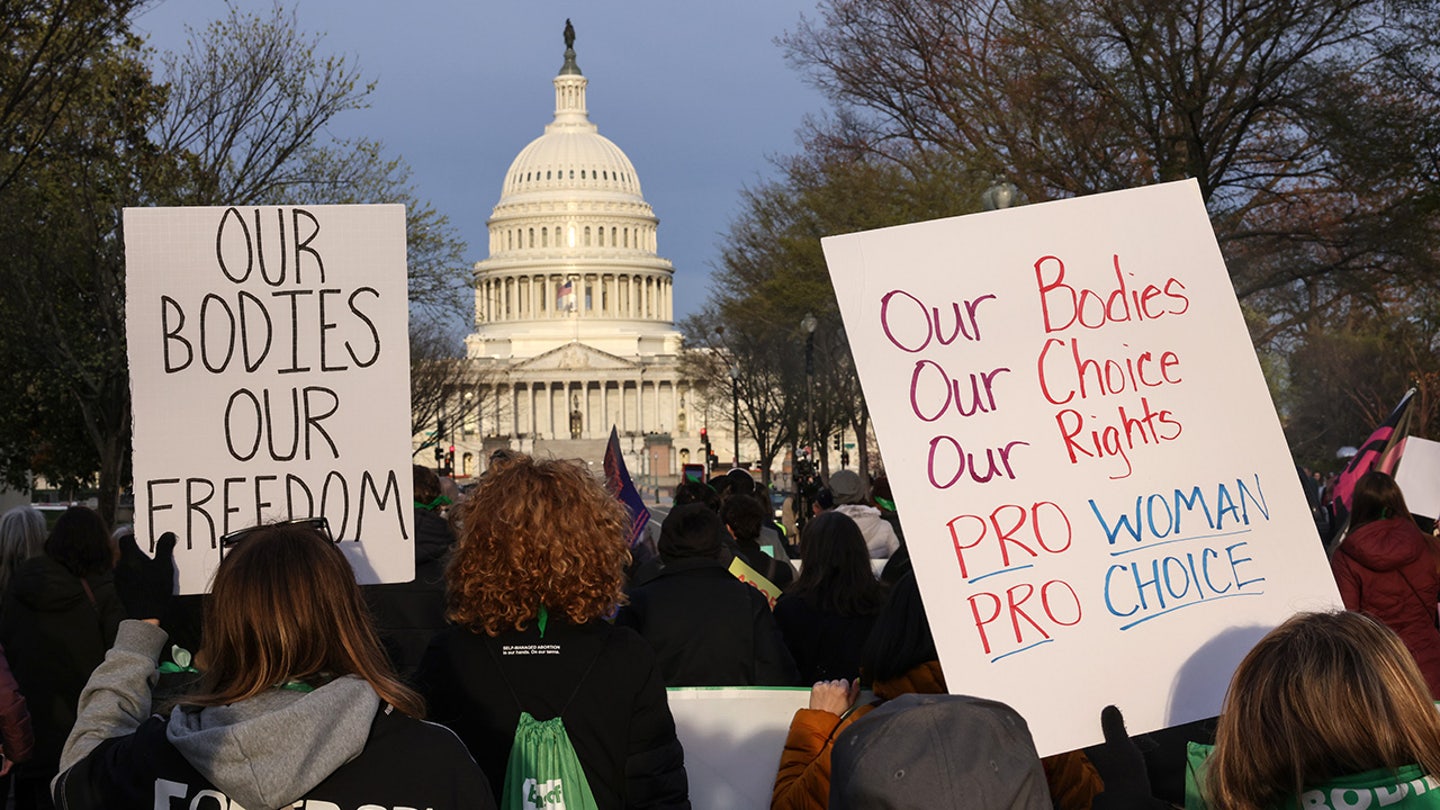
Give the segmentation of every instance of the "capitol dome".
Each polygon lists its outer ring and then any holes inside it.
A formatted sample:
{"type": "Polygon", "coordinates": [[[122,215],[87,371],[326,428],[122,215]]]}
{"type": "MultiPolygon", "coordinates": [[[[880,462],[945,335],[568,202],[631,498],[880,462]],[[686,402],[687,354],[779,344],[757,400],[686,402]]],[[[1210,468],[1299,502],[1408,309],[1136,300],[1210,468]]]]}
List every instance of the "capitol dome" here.
{"type": "Polygon", "coordinates": [[[567,42],[562,69],[554,79],[555,113],[542,134],[520,150],[505,174],[500,196],[488,221],[490,257],[476,264],[476,331],[467,342],[471,356],[516,359],[538,355],[575,340],[620,356],[678,353],[679,334],[674,327],[671,263],[657,254],[658,219],[643,195],[634,165],[618,146],[602,135],[589,117],[586,102],[587,78],[580,72],[571,40],[567,42]]]}
{"type": "Polygon", "coordinates": [[[557,122],[547,126],[545,133],[525,147],[515,158],[505,176],[501,205],[528,194],[554,192],[558,190],[619,194],[643,202],[643,197],[633,164],[619,147],[598,132],[598,128],[588,120],[560,123],[557,113],[557,122]]]}

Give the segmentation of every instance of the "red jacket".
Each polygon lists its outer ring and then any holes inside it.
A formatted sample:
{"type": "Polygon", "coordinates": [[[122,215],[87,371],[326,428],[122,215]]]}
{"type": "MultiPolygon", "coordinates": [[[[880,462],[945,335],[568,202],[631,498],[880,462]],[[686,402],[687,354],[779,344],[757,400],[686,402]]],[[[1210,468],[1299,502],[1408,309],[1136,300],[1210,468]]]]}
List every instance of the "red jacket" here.
{"type": "Polygon", "coordinates": [[[1434,697],[1440,698],[1440,632],[1437,628],[1437,601],[1440,597],[1440,563],[1431,540],[1409,519],[1401,517],[1371,522],[1356,528],[1347,535],[1332,559],[1332,567],[1342,599],[1347,609],[1363,612],[1379,620],[1396,632],[1414,657],[1434,697]]]}
{"type": "Polygon", "coordinates": [[[33,754],[34,740],[31,721],[25,700],[5,658],[4,650],[0,647],[0,743],[5,757],[16,762],[27,762],[33,754]]]}

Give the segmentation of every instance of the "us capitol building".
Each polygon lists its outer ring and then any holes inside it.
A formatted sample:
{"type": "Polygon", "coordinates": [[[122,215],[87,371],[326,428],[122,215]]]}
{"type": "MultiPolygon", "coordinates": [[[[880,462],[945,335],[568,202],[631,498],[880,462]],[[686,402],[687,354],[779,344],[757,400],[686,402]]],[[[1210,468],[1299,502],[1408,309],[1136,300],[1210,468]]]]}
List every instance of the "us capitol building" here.
{"type": "Polygon", "coordinates": [[[673,264],[657,255],[657,216],[644,198],[635,168],[622,150],[600,133],[586,111],[586,78],[576,63],[573,32],[567,21],[564,63],[554,82],[556,112],[542,134],[522,149],[510,166],[489,222],[489,258],[475,264],[475,332],[466,338],[466,354],[474,376],[450,411],[461,415],[452,429],[457,477],[482,473],[492,452],[503,447],[543,456],[582,458],[599,465],[613,424],[632,475],[664,477],[679,474],[681,464],[705,462],[701,430],[708,427],[712,446],[728,460],[731,415],[727,398],[713,406],[681,376],[679,361],[682,339],[673,322],[673,264]]]}

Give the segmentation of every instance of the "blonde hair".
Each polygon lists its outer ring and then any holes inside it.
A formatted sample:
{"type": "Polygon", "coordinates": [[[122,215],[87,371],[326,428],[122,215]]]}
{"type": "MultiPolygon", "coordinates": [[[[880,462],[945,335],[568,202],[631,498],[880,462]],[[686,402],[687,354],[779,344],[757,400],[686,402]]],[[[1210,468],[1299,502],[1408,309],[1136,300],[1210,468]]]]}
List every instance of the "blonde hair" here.
{"type": "Polygon", "coordinates": [[[520,629],[534,619],[541,607],[576,624],[607,616],[623,601],[624,569],[631,559],[626,540],[630,516],[611,493],[580,462],[536,459],[519,453],[493,463],[480,485],[460,507],[456,547],[446,572],[448,618],[475,631],[494,636],[506,629],[520,629]]]}
{"type": "Polygon", "coordinates": [[[1232,678],[1217,729],[1215,749],[1209,761],[1205,787],[1208,805],[1229,810],[1267,810],[1287,803],[1297,808],[1304,788],[1337,778],[1380,768],[1394,770],[1417,763],[1427,774],[1440,775],[1440,718],[1424,680],[1408,650],[1393,632],[1365,614],[1342,611],[1298,614],[1270,632],[1247,654],[1232,678]]]}

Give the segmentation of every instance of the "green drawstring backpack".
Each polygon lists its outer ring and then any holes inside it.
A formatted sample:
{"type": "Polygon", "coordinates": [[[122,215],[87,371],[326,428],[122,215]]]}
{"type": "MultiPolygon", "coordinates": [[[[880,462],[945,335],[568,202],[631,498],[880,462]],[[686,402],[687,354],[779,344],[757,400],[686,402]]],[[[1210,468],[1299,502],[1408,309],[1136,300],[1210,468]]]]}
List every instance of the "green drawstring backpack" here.
{"type": "Polygon", "coordinates": [[[517,724],[514,741],[509,756],[500,807],[504,810],[593,810],[597,805],[580,762],[565,730],[563,719],[558,716],[542,722],[534,719],[528,712],[522,711],[517,724]]]}
{"type": "MultiPolygon", "coordinates": [[[[598,807],[584,771],[564,726],[563,715],[603,652],[603,647],[586,669],[559,713],[551,719],[539,722],[519,704],[519,700],[500,666],[500,659],[490,644],[486,644],[500,671],[500,676],[520,711],[503,784],[500,810],[597,810],[598,807]]],[[[541,629],[543,639],[543,618],[541,629]]]]}

